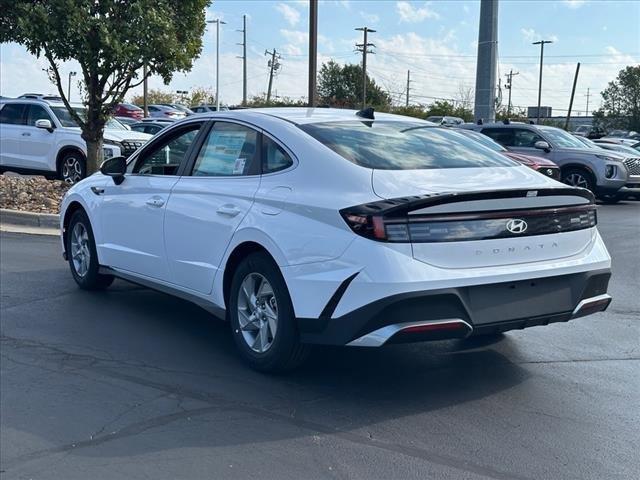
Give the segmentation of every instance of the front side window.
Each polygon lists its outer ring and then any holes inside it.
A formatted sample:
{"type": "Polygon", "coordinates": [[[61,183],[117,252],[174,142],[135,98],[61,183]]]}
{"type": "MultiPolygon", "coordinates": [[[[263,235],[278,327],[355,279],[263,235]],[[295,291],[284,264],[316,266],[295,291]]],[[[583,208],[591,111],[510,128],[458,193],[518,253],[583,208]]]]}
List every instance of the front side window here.
{"type": "Polygon", "coordinates": [[[133,173],[141,174],[164,175],[176,175],[180,166],[196,137],[202,124],[193,124],[169,135],[163,139],[143,151],[134,166],[133,173]]]}
{"type": "Polygon", "coordinates": [[[286,169],[293,165],[293,161],[287,153],[275,142],[266,136],[263,136],[263,141],[262,145],[263,149],[263,160],[262,173],[271,173],[286,169]]]}
{"type": "Polygon", "coordinates": [[[0,111],[0,124],[26,125],[25,110],[28,105],[24,104],[12,103],[6,103],[0,111]]]}
{"type": "Polygon", "coordinates": [[[505,147],[514,146],[514,133],[512,129],[486,128],[482,129],[482,134],[486,135],[492,139],[496,142],[505,147]]]}
{"type": "Polygon", "coordinates": [[[257,132],[245,126],[224,122],[216,122],[210,132],[196,160],[192,176],[236,176],[247,175],[255,173],[257,150],[257,132]]]}
{"type": "Polygon", "coordinates": [[[536,142],[540,141],[544,141],[544,139],[534,131],[525,129],[514,129],[514,140],[513,147],[534,148],[536,142]]]}
{"type": "Polygon", "coordinates": [[[49,120],[53,124],[50,116],[43,106],[39,105],[30,105],[27,116],[27,125],[31,126],[35,126],[37,120],[49,120]]]}
{"type": "Polygon", "coordinates": [[[394,170],[493,167],[502,166],[511,168],[515,164],[503,156],[486,148],[457,132],[416,122],[362,121],[349,121],[347,122],[332,122],[301,125],[301,129],[346,159],[358,165],[368,168],[394,170]]]}

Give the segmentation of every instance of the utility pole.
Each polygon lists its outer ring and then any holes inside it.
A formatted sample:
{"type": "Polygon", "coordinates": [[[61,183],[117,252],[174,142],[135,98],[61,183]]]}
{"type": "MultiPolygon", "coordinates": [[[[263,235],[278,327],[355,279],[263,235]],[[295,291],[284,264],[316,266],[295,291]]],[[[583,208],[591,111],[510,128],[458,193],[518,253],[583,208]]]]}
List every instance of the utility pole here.
{"type": "Polygon", "coordinates": [[[243,15],[243,26],[242,30],[236,30],[243,33],[243,42],[237,44],[243,46],[243,55],[237,58],[243,58],[243,96],[242,105],[246,107],[247,101],[247,64],[246,41],[246,15],[243,15]]]}
{"type": "Polygon", "coordinates": [[[539,80],[538,97],[537,116],[537,124],[540,124],[541,95],[542,87],[543,58],[544,52],[544,45],[552,43],[554,41],[542,40],[540,41],[531,43],[534,45],[540,45],[541,48],[540,53],[540,57],[539,80]]]}
{"type": "Polygon", "coordinates": [[[495,88],[500,79],[496,78],[497,72],[498,0],[481,0],[480,9],[477,57],[474,113],[474,121],[493,122],[495,119],[495,88]]]}
{"type": "Polygon", "coordinates": [[[571,94],[569,107],[565,124],[565,130],[568,130],[569,126],[570,119],[572,107],[573,106],[574,96],[577,83],[578,76],[580,68],[580,64],[578,61],[577,65],[571,94]]]}
{"type": "Polygon", "coordinates": [[[219,84],[219,30],[220,24],[225,24],[227,23],[219,19],[215,19],[206,22],[211,24],[214,23],[216,24],[216,111],[220,111],[220,105],[219,84]]]}
{"type": "Polygon", "coordinates": [[[586,110],[585,115],[588,116],[589,116],[589,106],[590,92],[590,88],[587,89],[586,100],[586,110]]]}
{"type": "Polygon", "coordinates": [[[73,71],[71,72],[69,72],[68,79],[68,93],[67,98],[68,102],[71,102],[71,95],[70,91],[71,79],[72,76],[76,76],[77,74],[77,72],[73,71]]]}
{"type": "Polygon", "coordinates": [[[271,94],[273,79],[274,75],[280,67],[281,65],[279,62],[280,56],[277,52],[275,47],[272,52],[265,50],[265,55],[271,55],[271,59],[268,62],[268,66],[270,67],[269,80],[267,94],[267,103],[269,103],[271,98],[271,94]]]}
{"type": "Polygon", "coordinates": [[[406,95],[406,101],[405,105],[408,109],[409,105],[410,85],[411,80],[410,79],[410,70],[407,70],[407,76],[406,95]]]}
{"type": "Polygon", "coordinates": [[[146,63],[144,64],[143,65],[143,116],[146,118],[148,115],[148,85],[147,81],[148,77],[147,72],[147,67],[146,63]]]}
{"type": "Polygon", "coordinates": [[[314,107],[316,103],[317,81],[317,23],[318,19],[317,15],[318,11],[318,0],[310,0],[309,23],[309,62],[308,95],[308,103],[309,107],[314,107]]]}
{"type": "Polygon", "coordinates": [[[363,110],[366,106],[366,97],[367,83],[366,64],[367,54],[369,53],[373,54],[376,53],[368,49],[376,46],[372,43],[368,43],[368,33],[374,33],[377,31],[366,27],[355,28],[356,31],[362,31],[364,36],[363,43],[361,44],[356,44],[356,50],[363,53],[363,58],[362,62],[363,76],[363,85],[362,106],[363,110]]]}
{"type": "Polygon", "coordinates": [[[509,74],[506,74],[507,80],[505,87],[508,91],[508,100],[507,117],[510,117],[511,111],[512,101],[511,103],[512,93],[512,86],[513,76],[515,76],[519,74],[519,72],[513,72],[513,70],[510,70],[509,74]]]}

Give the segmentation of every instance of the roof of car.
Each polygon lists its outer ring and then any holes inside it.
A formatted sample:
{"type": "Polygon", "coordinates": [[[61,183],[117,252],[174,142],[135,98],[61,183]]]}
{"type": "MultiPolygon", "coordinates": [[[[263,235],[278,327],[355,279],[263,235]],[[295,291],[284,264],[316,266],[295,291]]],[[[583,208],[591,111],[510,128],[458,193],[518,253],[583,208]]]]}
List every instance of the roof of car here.
{"type": "MultiPolygon", "coordinates": [[[[199,115],[207,115],[216,116],[220,115],[233,116],[240,118],[257,114],[274,117],[299,125],[317,123],[347,121],[351,120],[356,121],[366,121],[369,119],[356,115],[357,110],[353,110],[328,108],[286,107],[279,107],[275,108],[254,108],[238,110],[231,110],[218,113],[214,112],[199,115]]],[[[396,121],[408,121],[424,123],[428,125],[434,125],[433,123],[413,117],[409,117],[385,113],[374,112],[375,120],[396,121]]]]}
{"type": "MultiPolygon", "coordinates": [[[[32,98],[3,98],[1,103],[15,103],[40,104],[44,104],[53,107],[65,107],[65,104],[61,101],[44,100],[32,98]]],[[[85,108],[84,104],[78,103],[71,103],[70,106],[78,108],[85,108]]]]}

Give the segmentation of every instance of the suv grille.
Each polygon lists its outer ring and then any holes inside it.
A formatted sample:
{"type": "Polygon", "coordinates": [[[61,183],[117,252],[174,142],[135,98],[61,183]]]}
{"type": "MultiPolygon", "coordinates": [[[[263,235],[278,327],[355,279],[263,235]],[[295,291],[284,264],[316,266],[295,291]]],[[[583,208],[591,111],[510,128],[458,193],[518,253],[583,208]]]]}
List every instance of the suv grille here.
{"type": "Polygon", "coordinates": [[[127,157],[134,153],[137,149],[144,145],[145,141],[139,140],[123,140],[121,143],[123,151],[122,154],[127,157]]]}
{"type": "Polygon", "coordinates": [[[640,158],[629,158],[624,161],[624,163],[629,173],[629,175],[640,175],[640,158]]]}

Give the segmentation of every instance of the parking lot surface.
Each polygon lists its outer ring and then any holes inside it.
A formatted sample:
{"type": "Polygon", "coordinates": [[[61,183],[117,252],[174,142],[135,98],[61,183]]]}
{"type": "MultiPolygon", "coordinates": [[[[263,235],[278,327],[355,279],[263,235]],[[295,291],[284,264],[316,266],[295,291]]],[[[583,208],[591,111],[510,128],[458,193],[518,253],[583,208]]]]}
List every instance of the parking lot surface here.
{"type": "Polygon", "coordinates": [[[607,312],[563,324],[511,332],[490,343],[474,340],[390,346],[381,349],[319,348],[305,367],[286,376],[265,376],[247,369],[237,358],[227,325],[184,301],[119,281],[103,294],[79,291],[61,257],[58,238],[5,233],[0,235],[1,291],[0,329],[0,478],[5,479],[269,478],[456,479],[640,479],[640,201],[599,206],[599,227],[613,257],[613,275],[609,290],[615,299],[607,312]]]}

